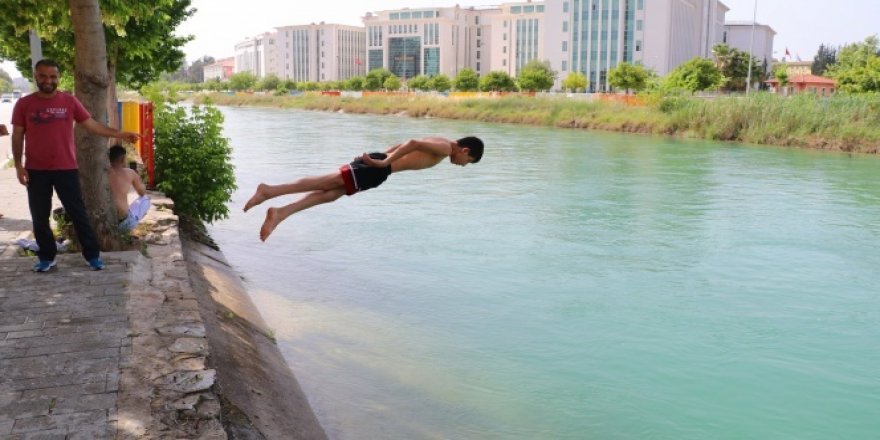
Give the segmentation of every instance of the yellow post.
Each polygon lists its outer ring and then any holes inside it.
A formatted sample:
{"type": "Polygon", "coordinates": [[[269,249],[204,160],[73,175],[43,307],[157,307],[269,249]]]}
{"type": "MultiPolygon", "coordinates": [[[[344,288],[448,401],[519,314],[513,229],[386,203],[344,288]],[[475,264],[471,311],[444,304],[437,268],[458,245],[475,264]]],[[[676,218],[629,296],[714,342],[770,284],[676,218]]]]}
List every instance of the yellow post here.
{"type": "MultiPolygon", "coordinates": [[[[127,101],[123,103],[122,110],[122,130],[130,132],[141,133],[139,109],[139,105],[137,102],[127,101]]],[[[141,142],[139,139],[134,145],[139,156],[141,155],[141,142]]]]}

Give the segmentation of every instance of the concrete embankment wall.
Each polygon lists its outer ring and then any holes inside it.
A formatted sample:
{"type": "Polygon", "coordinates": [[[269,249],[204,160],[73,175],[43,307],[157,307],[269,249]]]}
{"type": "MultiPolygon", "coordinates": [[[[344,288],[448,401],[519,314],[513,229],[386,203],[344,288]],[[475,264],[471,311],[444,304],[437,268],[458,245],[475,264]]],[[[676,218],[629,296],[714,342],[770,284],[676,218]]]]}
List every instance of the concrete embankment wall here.
{"type": "Polygon", "coordinates": [[[224,424],[233,438],[300,439],[327,439],[297,381],[282,356],[265,323],[252,302],[241,280],[220,251],[191,240],[183,239],[184,254],[193,288],[197,295],[210,347],[209,366],[217,371],[217,391],[224,404],[224,424]]]}

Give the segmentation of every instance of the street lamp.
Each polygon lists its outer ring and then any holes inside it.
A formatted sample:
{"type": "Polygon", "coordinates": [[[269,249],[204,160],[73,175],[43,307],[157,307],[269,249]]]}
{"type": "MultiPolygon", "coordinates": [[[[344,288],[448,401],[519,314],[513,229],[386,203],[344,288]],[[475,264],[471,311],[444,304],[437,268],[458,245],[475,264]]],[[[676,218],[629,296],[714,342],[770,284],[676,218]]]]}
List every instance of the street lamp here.
{"type": "Polygon", "coordinates": [[[752,61],[753,61],[753,49],[755,30],[756,23],[757,1],[759,0],[755,0],[754,4],[753,15],[753,19],[750,39],[749,52],[748,70],[747,74],[746,95],[748,95],[751,87],[752,61]]]}

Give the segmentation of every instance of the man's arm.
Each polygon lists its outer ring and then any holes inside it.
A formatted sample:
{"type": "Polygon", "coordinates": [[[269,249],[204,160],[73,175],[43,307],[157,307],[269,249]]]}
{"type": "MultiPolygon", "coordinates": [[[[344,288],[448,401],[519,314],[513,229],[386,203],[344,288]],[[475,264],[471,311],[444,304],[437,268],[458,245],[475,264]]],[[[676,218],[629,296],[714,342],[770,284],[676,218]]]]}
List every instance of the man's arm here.
{"type": "Polygon", "coordinates": [[[24,137],[25,129],[21,126],[14,125],[13,127],[12,140],[12,147],[14,163],[18,179],[21,184],[27,186],[29,179],[28,171],[23,167],[22,161],[24,142],[24,137]]]}
{"type": "Polygon", "coordinates": [[[133,143],[137,141],[140,137],[138,134],[130,132],[125,132],[111,128],[94,120],[93,118],[90,118],[80,123],[80,124],[90,132],[94,134],[111,138],[115,138],[122,139],[128,142],[133,143]]]}
{"type": "Polygon", "coordinates": [[[386,167],[398,159],[414,151],[419,151],[438,156],[449,156],[453,150],[450,142],[445,140],[419,140],[411,139],[398,146],[383,160],[378,160],[371,158],[366,152],[362,157],[365,163],[374,167],[386,167]]]}
{"type": "Polygon", "coordinates": [[[129,169],[130,174],[132,178],[131,183],[137,193],[140,197],[144,196],[146,192],[146,188],[145,185],[136,171],[129,169]]]}

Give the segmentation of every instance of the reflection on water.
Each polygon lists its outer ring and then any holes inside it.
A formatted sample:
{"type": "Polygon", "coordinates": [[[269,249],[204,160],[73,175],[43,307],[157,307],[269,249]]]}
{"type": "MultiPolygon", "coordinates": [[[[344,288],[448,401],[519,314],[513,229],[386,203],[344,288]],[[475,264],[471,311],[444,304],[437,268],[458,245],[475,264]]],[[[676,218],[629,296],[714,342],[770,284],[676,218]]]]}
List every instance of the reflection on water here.
{"type": "Polygon", "coordinates": [[[212,226],[211,233],[243,277],[331,437],[341,439],[802,438],[872,438],[880,427],[873,410],[880,406],[880,368],[877,251],[880,235],[880,162],[877,158],[504,125],[260,109],[226,109],[226,135],[232,139],[240,189],[234,196],[231,218],[212,226]],[[410,138],[431,135],[455,137],[476,134],[488,145],[483,162],[463,169],[444,164],[429,170],[392,175],[384,186],[291,216],[264,244],[256,238],[266,207],[292,202],[296,195],[270,201],[243,215],[240,209],[260,181],[276,183],[333,171],[353,156],[410,138]]]}

